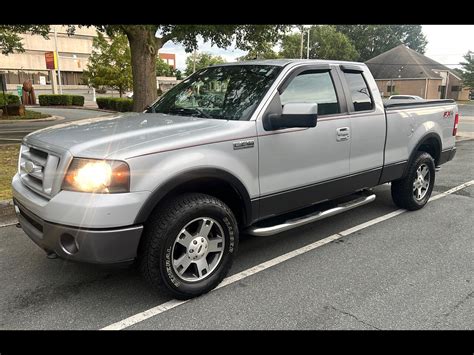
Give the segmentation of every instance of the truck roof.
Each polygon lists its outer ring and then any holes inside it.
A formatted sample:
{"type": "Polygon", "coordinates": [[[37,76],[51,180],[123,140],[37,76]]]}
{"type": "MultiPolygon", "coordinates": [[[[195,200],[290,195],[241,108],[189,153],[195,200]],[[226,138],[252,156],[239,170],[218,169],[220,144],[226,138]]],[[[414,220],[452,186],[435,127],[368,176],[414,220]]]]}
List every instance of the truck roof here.
{"type": "Polygon", "coordinates": [[[214,66],[242,65],[266,65],[281,66],[285,66],[291,63],[296,64],[296,63],[315,64],[353,64],[362,66],[366,66],[365,64],[360,62],[346,61],[325,60],[311,59],[267,59],[263,60],[254,60],[234,62],[225,63],[213,65],[214,66]]]}

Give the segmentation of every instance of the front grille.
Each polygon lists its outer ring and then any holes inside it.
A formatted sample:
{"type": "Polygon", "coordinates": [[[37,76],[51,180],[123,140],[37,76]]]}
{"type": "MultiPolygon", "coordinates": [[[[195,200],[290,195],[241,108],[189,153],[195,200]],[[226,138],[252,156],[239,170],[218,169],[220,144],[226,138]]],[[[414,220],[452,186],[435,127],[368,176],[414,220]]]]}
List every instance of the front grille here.
{"type": "Polygon", "coordinates": [[[54,180],[60,159],[58,156],[36,148],[26,145],[22,145],[20,153],[19,172],[22,182],[28,187],[39,194],[45,197],[50,197],[54,180]]]}

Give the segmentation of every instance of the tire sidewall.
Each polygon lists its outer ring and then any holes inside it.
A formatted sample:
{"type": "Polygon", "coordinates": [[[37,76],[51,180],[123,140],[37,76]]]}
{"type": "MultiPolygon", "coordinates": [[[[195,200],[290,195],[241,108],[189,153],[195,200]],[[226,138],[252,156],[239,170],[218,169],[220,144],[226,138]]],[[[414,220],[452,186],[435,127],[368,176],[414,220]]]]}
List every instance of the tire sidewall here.
{"type": "Polygon", "coordinates": [[[220,206],[212,204],[206,204],[198,207],[194,207],[186,210],[179,216],[174,224],[167,231],[161,252],[160,263],[160,269],[163,280],[168,288],[175,292],[182,293],[186,295],[198,295],[207,291],[215,287],[223,278],[232,264],[234,255],[237,251],[238,241],[238,231],[237,224],[233,215],[220,206]],[[174,243],[179,233],[184,226],[192,220],[201,217],[210,217],[217,221],[223,229],[225,242],[224,245],[224,253],[221,258],[217,267],[210,275],[201,281],[191,282],[180,279],[172,266],[172,252],[174,243]]]}
{"type": "Polygon", "coordinates": [[[423,199],[417,200],[414,196],[412,191],[411,196],[412,202],[416,205],[421,207],[425,205],[428,201],[431,196],[432,191],[434,186],[435,178],[435,166],[433,158],[427,153],[423,153],[418,156],[416,160],[412,170],[409,176],[409,181],[411,188],[413,188],[413,184],[417,176],[417,170],[422,164],[426,164],[430,172],[430,182],[428,188],[428,190],[423,199]]]}

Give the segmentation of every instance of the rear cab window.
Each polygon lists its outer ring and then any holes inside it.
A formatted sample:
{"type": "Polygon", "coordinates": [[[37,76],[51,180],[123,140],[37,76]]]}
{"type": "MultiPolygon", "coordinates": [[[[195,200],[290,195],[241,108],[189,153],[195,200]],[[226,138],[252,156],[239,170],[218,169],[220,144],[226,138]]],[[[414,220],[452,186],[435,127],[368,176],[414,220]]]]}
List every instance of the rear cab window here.
{"type": "Polygon", "coordinates": [[[374,109],[374,102],[370,92],[369,88],[365,79],[362,72],[343,72],[350,92],[350,99],[353,103],[354,111],[369,111],[374,109]]]}

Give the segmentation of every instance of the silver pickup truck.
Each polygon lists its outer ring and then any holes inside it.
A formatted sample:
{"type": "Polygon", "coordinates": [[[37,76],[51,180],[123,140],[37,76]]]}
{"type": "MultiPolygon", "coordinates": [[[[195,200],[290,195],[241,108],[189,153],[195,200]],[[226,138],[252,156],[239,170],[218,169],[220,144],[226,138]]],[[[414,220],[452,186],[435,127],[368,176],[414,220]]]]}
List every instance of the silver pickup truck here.
{"type": "Polygon", "coordinates": [[[432,191],[437,167],[454,158],[458,110],[453,100],[383,102],[371,73],[363,63],[313,60],[270,60],[233,63],[209,67],[195,73],[160,98],[143,112],[103,118],[88,119],[57,125],[37,131],[25,137],[21,149],[18,170],[12,181],[15,207],[20,224],[27,235],[51,257],[101,264],[136,262],[144,276],[152,285],[168,291],[176,298],[194,297],[213,289],[228,273],[237,250],[240,232],[262,237],[278,233],[372,202],[376,196],[369,188],[390,182],[393,200],[397,206],[410,210],[420,209],[427,203],[432,191]]]}

